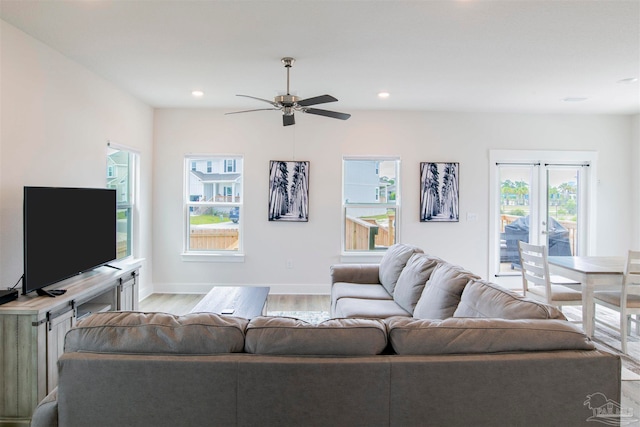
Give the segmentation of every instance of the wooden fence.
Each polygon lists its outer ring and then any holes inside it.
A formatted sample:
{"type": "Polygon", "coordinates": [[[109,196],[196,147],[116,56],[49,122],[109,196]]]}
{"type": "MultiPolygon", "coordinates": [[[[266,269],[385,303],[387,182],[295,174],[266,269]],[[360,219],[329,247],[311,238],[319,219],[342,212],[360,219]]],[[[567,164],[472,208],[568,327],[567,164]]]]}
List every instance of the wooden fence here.
{"type": "MultiPolygon", "coordinates": [[[[395,230],[394,226],[387,226],[381,225],[374,219],[363,219],[351,216],[347,216],[345,228],[346,237],[345,242],[345,250],[373,250],[377,248],[389,247],[395,242],[395,230]]],[[[394,224],[395,220],[395,216],[389,215],[389,224],[394,224]]]]}
{"type": "Polygon", "coordinates": [[[189,245],[191,250],[238,250],[239,234],[237,229],[192,229],[190,235],[190,243],[189,245]]]}

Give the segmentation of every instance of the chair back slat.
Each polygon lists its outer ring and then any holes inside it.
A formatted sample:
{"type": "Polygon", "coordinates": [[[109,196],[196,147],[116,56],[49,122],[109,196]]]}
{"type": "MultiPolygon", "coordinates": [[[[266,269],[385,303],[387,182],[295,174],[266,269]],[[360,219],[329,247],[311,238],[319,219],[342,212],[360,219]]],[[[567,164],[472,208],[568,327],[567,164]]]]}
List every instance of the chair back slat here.
{"type": "Polygon", "coordinates": [[[623,283],[622,288],[622,301],[627,301],[627,294],[640,294],[640,251],[629,250],[627,254],[627,258],[625,266],[623,283]]]}
{"type": "Polygon", "coordinates": [[[551,303],[552,294],[547,257],[547,246],[535,245],[521,241],[518,244],[522,271],[523,289],[525,296],[529,288],[529,284],[544,287],[547,302],[551,303]]]}

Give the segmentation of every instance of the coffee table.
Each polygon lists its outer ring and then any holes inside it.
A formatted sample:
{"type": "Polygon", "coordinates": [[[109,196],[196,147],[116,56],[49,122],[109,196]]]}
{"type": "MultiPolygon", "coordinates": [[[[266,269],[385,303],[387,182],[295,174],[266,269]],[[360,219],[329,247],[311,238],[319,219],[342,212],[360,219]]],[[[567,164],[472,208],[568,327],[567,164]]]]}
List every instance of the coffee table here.
{"type": "Polygon", "coordinates": [[[218,314],[224,314],[242,317],[248,319],[266,314],[267,299],[270,287],[252,286],[216,286],[208,293],[205,296],[190,312],[210,312],[218,314]]]}

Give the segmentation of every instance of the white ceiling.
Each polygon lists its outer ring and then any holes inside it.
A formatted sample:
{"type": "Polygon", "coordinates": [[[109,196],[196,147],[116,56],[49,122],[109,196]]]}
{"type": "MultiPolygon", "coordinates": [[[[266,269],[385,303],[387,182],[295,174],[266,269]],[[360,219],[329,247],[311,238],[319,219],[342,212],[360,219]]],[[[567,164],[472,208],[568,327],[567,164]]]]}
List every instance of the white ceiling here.
{"type": "Polygon", "coordinates": [[[107,79],[153,107],[209,107],[233,110],[268,107],[258,101],[234,96],[239,93],[270,99],[286,90],[286,73],[279,59],[290,55],[297,60],[291,71],[291,92],[305,98],[328,93],[340,100],[322,107],[343,112],[360,109],[498,112],[640,114],[640,83],[622,84],[617,81],[640,76],[640,0],[544,0],[318,1],[235,1],[17,0],[0,0],[1,18],[107,79]],[[193,89],[203,89],[205,96],[199,99],[190,96],[193,89]],[[566,97],[587,97],[583,102],[563,102],[566,97]],[[385,101],[375,95],[382,90],[392,93],[385,101]]]}

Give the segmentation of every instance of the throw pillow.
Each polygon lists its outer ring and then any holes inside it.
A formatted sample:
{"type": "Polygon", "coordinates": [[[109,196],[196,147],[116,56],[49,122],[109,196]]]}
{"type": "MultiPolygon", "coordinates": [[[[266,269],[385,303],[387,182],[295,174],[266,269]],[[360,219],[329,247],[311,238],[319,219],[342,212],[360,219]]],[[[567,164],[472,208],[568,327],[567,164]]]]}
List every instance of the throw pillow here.
{"type": "Polygon", "coordinates": [[[394,291],[393,297],[395,302],[406,311],[413,313],[422,292],[433,271],[441,260],[422,253],[414,253],[408,260],[397,281],[394,291]]]}
{"type": "Polygon", "coordinates": [[[496,284],[481,280],[473,280],[465,287],[459,304],[453,315],[455,317],[482,317],[512,319],[566,319],[562,312],[553,306],[529,299],[496,284]]]}
{"type": "Polygon", "coordinates": [[[414,310],[414,317],[421,319],[445,319],[453,316],[456,309],[459,303],[464,289],[468,282],[479,277],[461,267],[451,264],[442,262],[437,266],[426,284],[414,310]]]}
{"type": "Polygon", "coordinates": [[[393,295],[395,286],[400,275],[410,257],[415,253],[424,253],[421,249],[414,246],[403,244],[395,244],[389,247],[381,260],[379,267],[379,281],[385,288],[390,295],[393,295]]]}

